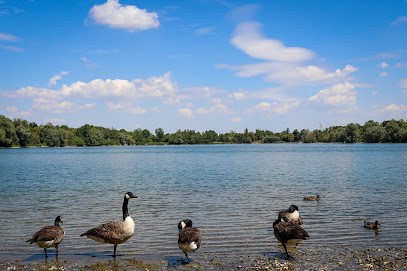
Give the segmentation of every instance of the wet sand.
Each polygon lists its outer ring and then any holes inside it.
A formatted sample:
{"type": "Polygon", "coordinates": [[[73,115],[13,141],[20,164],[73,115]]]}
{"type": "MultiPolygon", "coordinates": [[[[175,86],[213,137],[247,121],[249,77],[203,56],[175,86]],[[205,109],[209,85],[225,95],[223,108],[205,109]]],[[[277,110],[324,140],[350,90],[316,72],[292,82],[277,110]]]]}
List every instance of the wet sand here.
{"type": "Polygon", "coordinates": [[[201,255],[197,252],[191,255],[192,261],[189,263],[185,261],[185,257],[168,257],[163,260],[143,261],[132,258],[126,258],[125,254],[114,259],[109,257],[104,257],[100,258],[96,257],[82,258],[77,259],[61,255],[56,259],[54,253],[46,260],[39,254],[35,255],[36,260],[11,260],[9,255],[8,260],[0,260],[0,270],[113,270],[407,270],[407,249],[401,248],[390,248],[364,249],[366,250],[349,251],[345,253],[334,249],[329,249],[322,252],[309,249],[302,252],[293,253],[291,257],[287,259],[285,254],[278,252],[271,252],[263,256],[245,256],[241,255],[227,256],[209,256],[201,255]]]}

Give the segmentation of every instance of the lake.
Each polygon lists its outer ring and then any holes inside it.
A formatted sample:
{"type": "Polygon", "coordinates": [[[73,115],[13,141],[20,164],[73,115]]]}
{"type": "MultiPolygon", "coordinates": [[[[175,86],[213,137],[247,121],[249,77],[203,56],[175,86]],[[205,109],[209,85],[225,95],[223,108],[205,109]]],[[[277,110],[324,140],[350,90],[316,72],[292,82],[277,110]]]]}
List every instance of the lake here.
{"type": "MultiPolygon", "coordinates": [[[[118,255],[145,261],[174,261],[185,256],[177,245],[178,232],[177,225],[181,219],[190,218],[203,234],[203,244],[199,250],[188,255],[196,262],[203,261],[209,257],[239,257],[243,255],[278,255],[284,252],[274,237],[272,226],[279,210],[287,209],[291,204],[297,205],[304,222],[303,227],[312,237],[295,248],[287,248],[296,257],[301,257],[302,251],[311,250],[327,253],[336,250],[394,247],[407,248],[407,144],[253,144],[245,145],[149,146],[58,148],[0,149],[0,258],[30,261],[43,258],[43,249],[25,242],[41,227],[52,224],[57,215],[61,215],[66,236],[60,246],[60,257],[75,259],[106,258],[112,255],[113,245],[98,243],[79,235],[88,229],[109,221],[121,221],[124,192],[132,191],[138,198],[129,201],[129,212],[136,225],[135,235],[125,243],[118,246],[118,255]],[[363,220],[372,221],[378,219],[383,227],[377,232],[363,228],[363,220]],[[318,202],[303,201],[304,196],[320,194],[323,198],[318,202]]],[[[49,256],[54,257],[54,249],[49,249],[49,256]]]]}

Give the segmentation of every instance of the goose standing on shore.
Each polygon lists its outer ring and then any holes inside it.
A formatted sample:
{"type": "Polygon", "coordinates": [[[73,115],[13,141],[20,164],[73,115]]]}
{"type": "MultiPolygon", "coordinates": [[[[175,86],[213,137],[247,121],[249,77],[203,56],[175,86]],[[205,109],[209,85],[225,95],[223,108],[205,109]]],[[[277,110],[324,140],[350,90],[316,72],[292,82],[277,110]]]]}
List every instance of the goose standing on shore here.
{"type": "Polygon", "coordinates": [[[189,263],[190,261],[188,257],[187,252],[193,252],[199,248],[201,244],[202,240],[202,236],[199,230],[199,229],[192,227],[192,221],[188,219],[184,219],[186,220],[183,220],[178,223],[179,235],[178,243],[179,247],[185,254],[188,261],[189,263]]]}
{"type": "Polygon", "coordinates": [[[288,210],[282,211],[279,212],[279,218],[284,217],[285,217],[290,221],[297,223],[300,225],[304,224],[303,223],[303,221],[298,211],[299,210],[297,206],[295,205],[291,205],[288,210]]]}
{"type": "Polygon", "coordinates": [[[53,246],[56,248],[56,255],[58,258],[58,246],[64,238],[65,234],[64,230],[58,225],[63,222],[61,216],[57,216],[55,219],[54,224],[53,226],[48,226],[44,227],[33,235],[31,239],[30,239],[25,242],[30,242],[30,244],[35,243],[40,247],[44,249],[45,257],[48,258],[46,249],[49,248],[53,246]]]}
{"type": "Polygon", "coordinates": [[[128,210],[128,203],[129,199],[134,198],[138,198],[131,192],[127,192],[124,196],[124,200],[122,208],[123,214],[123,222],[109,222],[101,225],[95,228],[91,229],[80,235],[85,236],[95,241],[105,243],[109,243],[114,245],[114,253],[113,257],[116,257],[116,253],[117,245],[125,242],[133,235],[135,228],[135,224],[133,220],[129,215],[128,210]]]}
{"type": "Polygon", "coordinates": [[[280,241],[284,248],[288,259],[290,256],[287,250],[286,244],[289,243],[294,243],[296,244],[303,240],[306,240],[307,237],[309,237],[308,233],[298,224],[294,222],[289,222],[287,218],[285,217],[279,217],[273,224],[274,234],[277,240],[280,241]]]}

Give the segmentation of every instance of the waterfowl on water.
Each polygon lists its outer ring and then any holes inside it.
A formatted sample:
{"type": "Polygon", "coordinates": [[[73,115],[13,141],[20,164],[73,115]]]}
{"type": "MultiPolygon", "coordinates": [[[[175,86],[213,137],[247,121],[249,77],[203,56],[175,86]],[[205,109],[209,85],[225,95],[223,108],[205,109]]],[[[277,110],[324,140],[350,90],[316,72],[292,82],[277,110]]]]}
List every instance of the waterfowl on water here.
{"type": "Polygon", "coordinates": [[[116,253],[117,245],[125,242],[133,235],[135,228],[135,224],[133,220],[129,215],[128,210],[128,203],[129,199],[134,198],[138,198],[131,192],[127,192],[124,196],[123,207],[122,205],[123,217],[123,222],[109,222],[101,225],[95,228],[91,229],[80,235],[85,236],[95,241],[105,243],[109,243],[114,245],[114,253],[113,257],[116,257],[116,253]]]}
{"type": "Polygon", "coordinates": [[[58,225],[63,222],[62,221],[62,217],[58,215],[55,219],[54,224],[53,226],[48,226],[44,227],[33,235],[31,239],[30,239],[25,242],[30,242],[30,244],[35,243],[40,247],[44,249],[45,256],[47,259],[47,248],[49,248],[53,246],[56,248],[56,256],[58,256],[58,246],[64,238],[65,234],[64,230],[58,225]]]}
{"type": "Polygon", "coordinates": [[[320,198],[323,198],[319,195],[315,196],[317,197],[310,196],[306,196],[303,198],[304,200],[315,201],[319,201],[320,198]]]}
{"type": "Polygon", "coordinates": [[[286,244],[289,243],[294,243],[296,244],[303,240],[307,240],[305,239],[310,236],[308,234],[298,223],[293,222],[289,222],[287,218],[285,217],[279,217],[273,224],[274,234],[277,240],[280,241],[284,248],[288,259],[290,256],[287,250],[286,244]]]}
{"type": "Polygon", "coordinates": [[[382,225],[379,223],[380,222],[376,220],[375,222],[369,222],[363,221],[364,225],[365,228],[374,229],[380,229],[378,228],[382,225]]]}
{"type": "Polygon", "coordinates": [[[187,252],[193,252],[199,248],[201,244],[202,240],[202,236],[200,230],[194,227],[192,227],[192,221],[188,219],[187,219],[180,221],[178,224],[179,233],[178,244],[179,248],[184,252],[188,262],[190,261],[188,257],[187,252]]]}
{"type": "Polygon", "coordinates": [[[279,213],[279,217],[285,217],[290,221],[297,223],[300,225],[303,224],[303,221],[298,211],[299,210],[297,206],[296,205],[292,205],[287,209],[289,210],[280,211],[279,213]]]}

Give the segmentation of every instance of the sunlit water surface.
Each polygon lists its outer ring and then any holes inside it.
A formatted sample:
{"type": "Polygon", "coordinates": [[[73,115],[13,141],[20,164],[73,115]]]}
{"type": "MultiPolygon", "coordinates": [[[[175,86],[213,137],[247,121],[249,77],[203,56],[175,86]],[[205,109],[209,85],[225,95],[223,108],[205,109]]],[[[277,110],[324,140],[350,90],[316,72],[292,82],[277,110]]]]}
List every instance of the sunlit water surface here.
{"type": "Polygon", "coordinates": [[[209,256],[233,257],[239,255],[270,255],[283,252],[273,235],[272,224],[279,210],[287,209],[291,204],[296,204],[304,221],[303,228],[307,230],[311,238],[292,249],[294,254],[310,248],[323,252],[333,248],[341,250],[383,247],[407,247],[407,144],[271,144],[255,145],[154,146],[63,148],[0,149],[0,258],[31,259],[42,257],[42,249],[24,242],[35,232],[45,225],[52,225],[56,216],[61,215],[66,236],[60,246],[60,255],[85,259],[91,257],[111,257],[113,245],[98,243],[79,235],[88,229],[109,221],[120,221],[122,216],[121,208],[125,192],[130,191],[139,197],[129,201],[129,212],[136,225],[135,235],[124,244],[118,246],[118,254],[141,260],[163,260],[184,256],[177,246],[177,224],[181,219],[190,218],[203,234],[203,243],[201,248],[190,256],[196,261],[209,256]],[[363,228],[363,220],[373,221],[377,219],[383,224],[381,230],[377,232],[363,228]],[[318,202],[303,201],[303,196],[320,194],[323,198],[318,202]]]}

